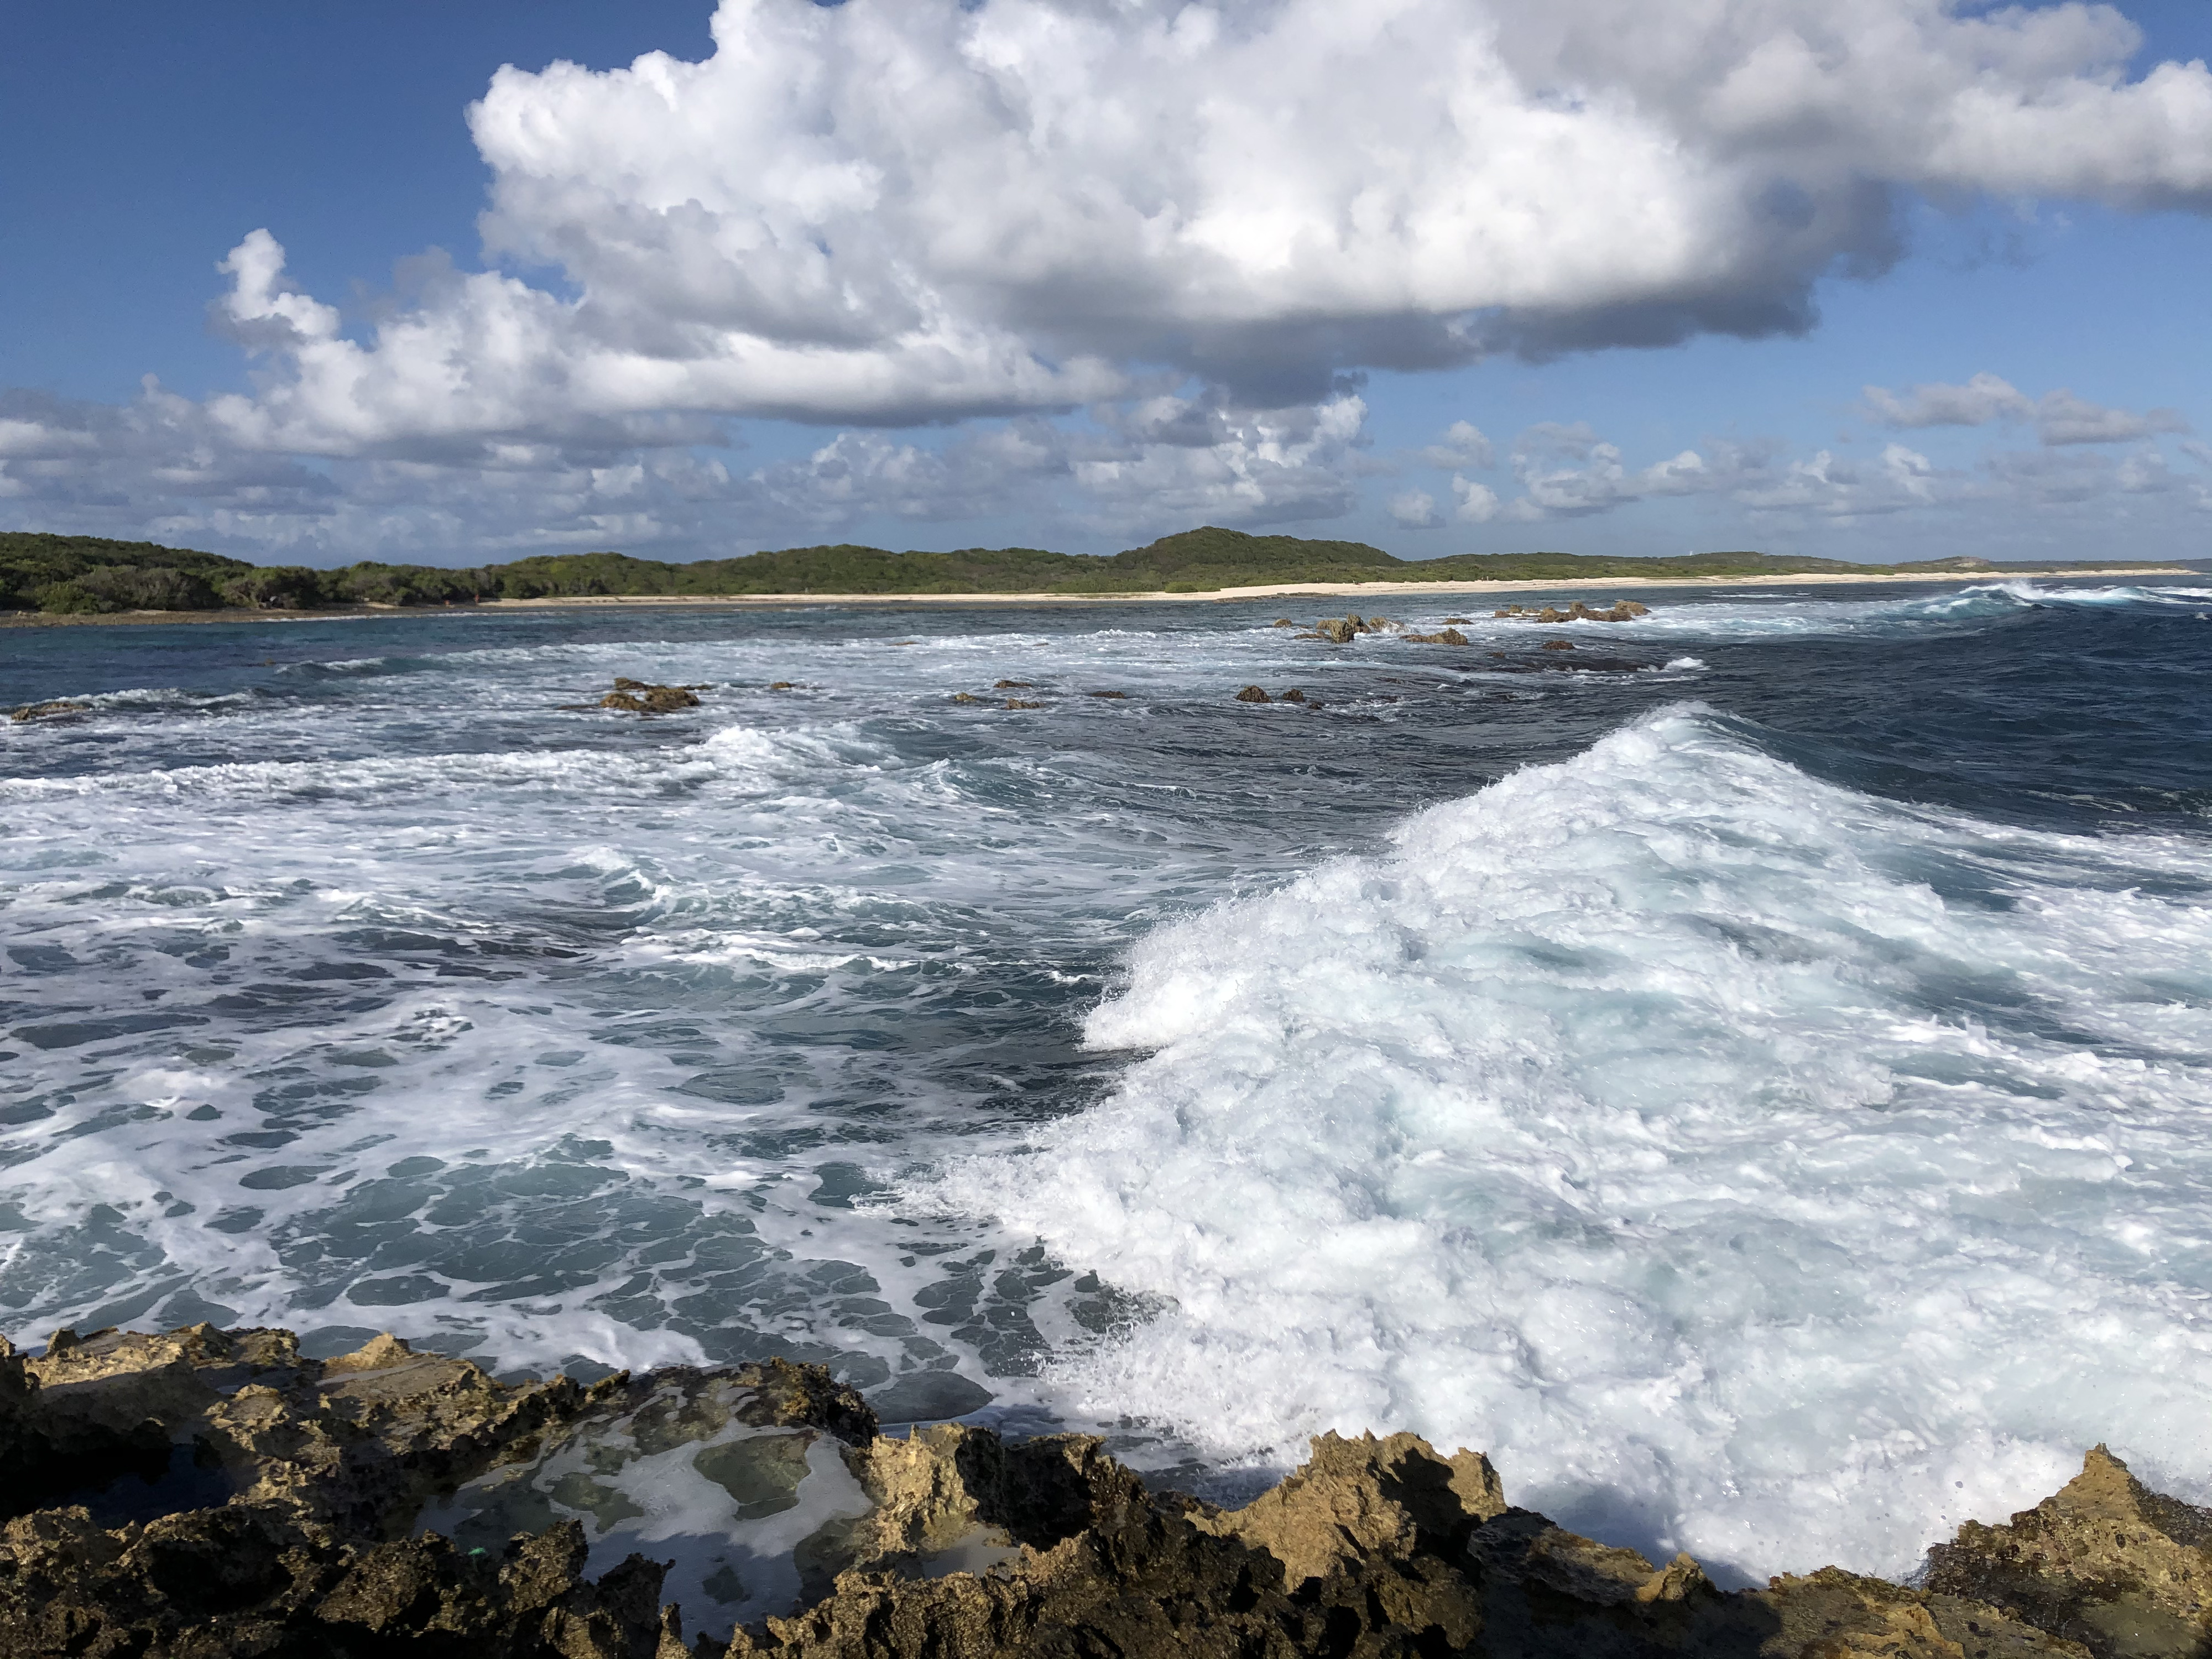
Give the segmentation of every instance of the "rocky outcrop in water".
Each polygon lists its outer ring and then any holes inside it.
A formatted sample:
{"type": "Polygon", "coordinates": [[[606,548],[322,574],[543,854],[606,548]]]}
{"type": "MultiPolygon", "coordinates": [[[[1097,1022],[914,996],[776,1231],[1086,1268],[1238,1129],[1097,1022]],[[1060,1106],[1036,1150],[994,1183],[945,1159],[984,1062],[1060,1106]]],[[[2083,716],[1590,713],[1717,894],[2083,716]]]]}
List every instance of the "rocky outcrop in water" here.
{"type": "MultiPolygon", "coordinates": [[[[647,714],[671,713],[683,708],[699,706],[701,701],[695,692],[702,687],[662,685],[617,676],[614,683],[615,689],[599,700],[599,708],[647,714]]],[[[779,683],[770,689],[787,689],[787,683],[779,683]]]]}
{"type": "Polygon", "coordinates": [[[1548,605],[1532,611],[1516,604],[1494,611],[1493,619],[1555,623],[1576,621],[1623,623],[1650,614],[1650,607],[1635,601],[1621,600],[1607,608],[1595,610],[1578,599],[1564,610],[1548,605]]]}
{"type": "Polygon", "coordinates": [[[82,702],[62,699],[21,706],[10,711],[9,718],[12,723],[23,723],[86,711],[91,706],[82,702]]]}
{"type": "Polygon", "coordinates": [[[155,1336],[60,1334],[37,1359],[0,1348],[0,1653],[20,1659],[937,1659],[1171,1656],[1419,1656],[1985,1659],[1998,1656],[2196,1656],[2206,1652],[2212,1515],[2147,1491],[2100,1447],[2063,1492],[2001,1528],[1971,1524],[1933,1554],[1925,1585],[1911,1589],[1832,1569],[1723,1593],[1687,1555],[1663,1564],[1576,1535],[1517,1507],[1480,1452],[1443,1455],[1413,1435],[1319,1438],[1297,1473],[1239,1510],[1150,1488],[1086,1436],[1012,1441],[957,1424],[880,1437],[867,1406],[819,1368],[782,1364],[505,1386],[468,1361],[416,1352],[387,1337],[331,1361],[305,1358],[289,1333],[197,1327],[155,1336]]]}

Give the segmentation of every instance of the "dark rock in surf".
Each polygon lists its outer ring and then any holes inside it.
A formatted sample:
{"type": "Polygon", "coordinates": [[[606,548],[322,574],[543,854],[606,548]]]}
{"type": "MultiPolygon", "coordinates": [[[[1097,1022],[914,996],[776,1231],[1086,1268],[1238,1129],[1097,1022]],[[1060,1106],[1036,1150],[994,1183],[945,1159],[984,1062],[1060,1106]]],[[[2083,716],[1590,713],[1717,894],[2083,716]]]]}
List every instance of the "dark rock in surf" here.
{"type": "Polygon", "coordinates": [[[1249,703],[1266,703],[1271,701],[1269,695],[1261,687],[1255,685],[1247,685],[1235,694],[1235,701],[1249,703]]]}
{"type": "Polygon", "coordinates": [[[82,702],[69,700],[52,700],[19,707],[11,711],[9,717],[12,723],[23,723],[86,711],[91,705],[82,702]]]}
{"type": "Polygon", "coordinates": [[[600,708],[647,714],[672,713],[683,708],[699,706],[701,700],[691,687],[656,684],[617,676],[614,690],[599,701],[600,708]]]}
{"type": "Polygon", "coordinates": [[[1577,648],[1574,641],[1563,639],[1552,639],[1543,642],[1540,648],[1548,652],[1571,651],[1577,648]]]}

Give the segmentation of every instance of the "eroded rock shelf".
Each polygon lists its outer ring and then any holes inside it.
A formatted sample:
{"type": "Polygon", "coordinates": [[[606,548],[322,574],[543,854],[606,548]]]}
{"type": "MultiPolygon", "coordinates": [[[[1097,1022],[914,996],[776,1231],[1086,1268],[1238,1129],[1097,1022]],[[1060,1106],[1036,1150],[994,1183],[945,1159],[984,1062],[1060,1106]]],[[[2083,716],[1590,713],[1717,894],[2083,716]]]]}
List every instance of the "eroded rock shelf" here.
{"type": "Polygon", "coordinates": [[[2064,1490],[2003,1526],[1966,1525],[1913,1588],[1829,1569],[1723,1593],[1687,1555],[1664,1564],[1574,1535],[1516,1506],[1480,1452],[1440,1453],[1413,1436],[1317,1439],[1305,1466],[1239,1510],[1151,1489],[1085,1436],[1011,1440],[956,1424],[884,1437],[867,1405],[818,1367],[782,1364],[504,1386],[472,1364],[381,1337],[352,1355],[316,1361],[287,1332],[191,1327],[161,1334],[60,1333],[36,1358],[0,1344],[0,1645],[7,1659],[795,1659],[1200,1655],[1764,1656],[1790,1658],[2199,1656],[2212,1652],[2212,1514],[2148,1491],[2100,1447],[2064,1490]]]}

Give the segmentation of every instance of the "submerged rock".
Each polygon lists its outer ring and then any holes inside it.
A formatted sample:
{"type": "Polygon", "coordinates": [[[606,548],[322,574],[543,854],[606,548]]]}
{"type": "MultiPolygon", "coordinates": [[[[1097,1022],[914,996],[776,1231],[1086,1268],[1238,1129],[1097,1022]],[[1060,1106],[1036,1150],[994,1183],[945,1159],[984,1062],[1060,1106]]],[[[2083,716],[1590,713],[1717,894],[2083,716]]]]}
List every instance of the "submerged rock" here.
{"type": "Polygon", "coordinates": [[[882,1437],[871,1409],[820,1367],[770,1364],[506,1386],[467,1360],[416,1352],[389,1336],[328,1362],[305,1358],[289,1333],[196,1326],[155,1335],[59,1333],[38,1359],[0,1348],[0,1652],[17,1659],[1076,1659],[1076,1656],[1602,1656],[1814,1659],[2201,1655],[2212,1515],[2148,1492],[2100,1447],[2066,1490],[2002,1528],[1968,1523],[1916,1589],[1831,1569],[1725,1593],[1686,1554],[1662,1565],[1514,1507],[1486,1457],[1468,1449],[1446,1457],[1414,1435],[1320,1437],[1297,1471],[1239,1510],[1149,1488],[1088,1436],[1006,1441],[988,1429],[947,1424],[882,1437]]]}
{"type": "Polygon", "coordinates": [[[1032,683],[1017,681],[1004,678],[995,681],[994,690],[1021,690],[1034,689],[1032,683]]]}
{"type": "Polygon", "coordinates": [[[1005,708],[1011,710],[1035,709],[1042,708],[1045,705],[1040,702],[1008,698],[1004,704],[1005,708]]]}

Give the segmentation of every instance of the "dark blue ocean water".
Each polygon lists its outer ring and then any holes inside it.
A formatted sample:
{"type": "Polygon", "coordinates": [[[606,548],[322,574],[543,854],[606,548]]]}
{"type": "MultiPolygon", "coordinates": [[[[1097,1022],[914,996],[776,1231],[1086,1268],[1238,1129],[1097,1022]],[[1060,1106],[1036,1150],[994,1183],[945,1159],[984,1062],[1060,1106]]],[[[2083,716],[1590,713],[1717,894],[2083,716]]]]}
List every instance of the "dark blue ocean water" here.
{"type": "Polygon", "coordinates": [[[509,1367],[580,1369],[787,1352],[831,1362],[896,1417],[966,1412],[1094,1425],[1216,1470],[1276,1468],[1319,1427],[1405,1427],[1492,1449],[1519,1494],[1603,1533],[1760,1571],[1828,1559],[1889,1570],[1959,1517],[2033,1499],[2099,1438],[2190,1491],[2212,1474],[2202,1398],[2212,1370],[2212,584],[1664,591],[1640,623],[1540,629],[1412,593],[1386,608],[1420,630],[1470,615],[1465,648],[1371,635],[1338,648],[1268,625],[1314,603],[470,615],[0,632],[0,703],[79,697],[85,714],[0,728],[0,1326],[20,1342],[62,1323],[284,1322],[333,1351],[381,1328],[509,1367]],[[647,720],[588,708],[616,675],[704,685],[698,710],[647,720]],[[1237,703],[1249,683],[1308,703],[1237,703]]]}

